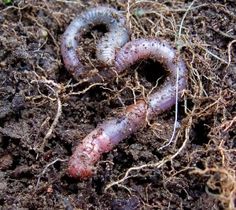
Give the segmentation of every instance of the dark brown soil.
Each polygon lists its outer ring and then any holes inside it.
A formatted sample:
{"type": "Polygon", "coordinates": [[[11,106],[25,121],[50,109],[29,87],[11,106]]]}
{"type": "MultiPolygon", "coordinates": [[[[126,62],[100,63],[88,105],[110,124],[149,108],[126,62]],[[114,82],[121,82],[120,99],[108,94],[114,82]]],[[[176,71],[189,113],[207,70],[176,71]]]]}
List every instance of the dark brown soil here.
{"type": "MultiPolygon", "coordinates": [[[[0,203],[1,209],[104,209],[123,210],[146,209],[236,209],[236,91],[236,4],[234,0],[164,1],[115,1],[111,0],[75,1],[52,0],[35,1],[12,0],[11,4],[0,3],[0,203]],[[85,8],[101,4],[107,4],[123,11],[128,20],[132,39],[143,37],[156,37],[169,41],[181,54],[188,68],[188,86],[179,104],[177,134],[172,144],[160,150],[172,136],[175,119],[175,107],[155,119],[147,126],[121,143],[112,151],[104,155],[96,167],[96,171],[93,177],[84,181],[76,181],[66,175],[67,162],[75,146],[100,123],[106,119],[116,115],[127,105],[133,103],[133,88],[137,98],[142,97],[142,86],[147,90],[153,86],[153,78],[159,78],[160,74],[154,72],[150,74],[145,73],[156,65],[152,63],[129,71],[120,79],[120,83],[113,82],[84,90],[84,86],[72,86],[77,83],[63,66],[60,51],[60,38],[70,21],[85,8]]],[[[94,43],[90,35],[85,38],[91,47],[86,48],[86,44],[81,45],[84,50],[80,55],[89,67],[89,59],[95,65],[97,59],[93,56],[94,43]]],[[[103,30],[98,29],[92,31],[98,38],[103,30]]]]}

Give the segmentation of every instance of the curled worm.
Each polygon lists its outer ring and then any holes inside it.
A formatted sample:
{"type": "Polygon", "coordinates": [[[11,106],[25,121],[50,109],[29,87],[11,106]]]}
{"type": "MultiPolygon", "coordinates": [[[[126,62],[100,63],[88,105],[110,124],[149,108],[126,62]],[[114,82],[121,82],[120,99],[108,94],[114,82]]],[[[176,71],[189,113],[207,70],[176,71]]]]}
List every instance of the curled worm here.
{"type": "Polygon", "coordinates": [[[95,26],[100,24],[105,25],[108,31],[100,40],[97,46],[97,50],[96,55],[98,59],[103,63],[109,66],[113,64],[115,56],[116,50],[123,46],[129,39],[129,34],[127,29],[125,26],[125,18],[116,10],[112,8],[103,6],[97,6],[99,7],[92,8],[84,12],[72,21],[62,36],[61,49],[62,56],[65,66],[68,70],[74,77],[77,80],[81,79],[81,78],[85,72],[85,68],[81,61],[78,57],[77,53],[78,43],[83,33],[92,26],[95,26]]]}
{"type": "Polygon", "coordinates": [[[129,68],[129,67],[137,62],[147,59],[152,59],[163,65],[169,73],[163,85],[155,92],[149,95],[148,100],[138,100],[135,104],[128,106],[124,112],[117,118],[105,121],[83,139],[82,143],[78,145],[69,162],[68,172],[70,176],[83,179],[92,176],[94,165],[100,158],[102,154],[109,151],[121,141],[129,136],[145,125],[147,118],[150,119],[174,105],[176,98],[176,78],[177,80],[179,94],[182,92],[186,85],[186,68],[182,59],[177,56],[173,48],[170,47],[166,42],[152,39],[140,39],[134,41],[128,42],[117,54],[115,61],[116,70],[118,74],[129,68]]]}

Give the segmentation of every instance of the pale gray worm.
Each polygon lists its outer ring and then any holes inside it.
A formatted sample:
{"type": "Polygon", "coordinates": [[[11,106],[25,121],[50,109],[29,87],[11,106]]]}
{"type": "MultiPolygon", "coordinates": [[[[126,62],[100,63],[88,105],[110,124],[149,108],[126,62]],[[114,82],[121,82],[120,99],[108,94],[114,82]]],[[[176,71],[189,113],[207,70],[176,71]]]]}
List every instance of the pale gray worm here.
{"type": "MultiPolygon", "coordinates": [[[[78,56],[77,50],[78,48],[78,41],[81,37],[90,27],[95,26],[100,24],[105,25],[108,31],[101,39],[98,43],[96,55],[98,60],[99,60],[106,65],[110,66],[114,64],[115,55],[117,50],[123,46],[129,39],[129,34],[128,30],[126,26],[126,21],[124,16],[118,11],[113,8],[104,6],[100,6],[91,8],[81,14],[73,20],[67,28],[62,37],[61,46],[61,51],[63,60],[66,68],[73,76],[78,81],[86,74],[84,66],[81,62],[81,60],[78,56]]],[[[105,68],[101,73],[105,78],[109,78],[108,74],[111,74],[111,72],[106,72],[105,68]]],[[[98,76],[97,78],[90,78],[91,82],[99,80],[98,76]]]]}

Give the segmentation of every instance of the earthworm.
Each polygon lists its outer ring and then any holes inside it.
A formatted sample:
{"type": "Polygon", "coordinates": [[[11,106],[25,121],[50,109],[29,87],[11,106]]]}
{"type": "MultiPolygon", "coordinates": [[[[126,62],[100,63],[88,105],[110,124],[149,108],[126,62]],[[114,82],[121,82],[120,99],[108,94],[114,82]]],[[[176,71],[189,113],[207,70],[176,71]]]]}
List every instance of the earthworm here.
{"type": "Polygon", "coordinates": [[[141,99],[126,108],[124,112],[120,114],[119,118],[115,118],[106,121],[100,125],[83,139],[82,143],[78,145],[69,162],[68,171],[69,175],[75,178],[79,178],[84,179],[92,175],[95,163],[99,160],[102,154],[109,151],[121,141],[129,136],[145,125],[147,119],[149,120],[158,114],[166,110],[175,104],[176,96],[176,84],[178,84],[178,93],[181,94],[186,85],[186,75],[187,73],[185,64],[181,58],[177,56],[175,51],[167,42],[154,39],[139,39],[126,43],[117,54],[115,60],[115,66],[118,74],[129,68],[131,66],[136,63],[146,59],[151,59],[161,64],[169,73],[163,84],[159,88],[156,92],[150,94],[146,100],[141,99]]]}
{"type": "MultiPolygon", "coordinates": [[[[113,8],[108,7],[104,6],[100,6],[91,8],[81,14],[73,20],[67,28],[62,37],[61,46],[61,51],[63,60],[66,68],[73,76],[76,80],[80,80],[85,73],[86,73],[85,68],[77,54],[78,42],[81,38],[81,37],[91,26],[95,26],[100,24],[105,25],[108,31],[100,40],[97,45],[97,50],[96,55],[98,60],[108,66],[112,65],[114,61],[116,51],[126,43],[129,39],[129,33],[126,27],[125,23],[125,19],[121,13],[113,8]]],[[[92,81],[96,81],[99,79],[94,77],[92,81]]],[[[107,74],[102,72],[101,74],[107,74]]],[[[106,73],[109,74],[109,72],[106,73]]]]}

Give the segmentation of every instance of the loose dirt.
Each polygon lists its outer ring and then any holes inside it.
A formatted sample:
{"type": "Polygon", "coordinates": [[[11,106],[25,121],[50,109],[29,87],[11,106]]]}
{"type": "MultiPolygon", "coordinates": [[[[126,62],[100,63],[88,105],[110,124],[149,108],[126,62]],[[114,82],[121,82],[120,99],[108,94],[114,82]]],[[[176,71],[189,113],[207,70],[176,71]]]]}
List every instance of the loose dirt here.
{"type": "MultiPolygon", "coordinates": [[[[194,1],[147,1],[143,0],[137,1],[108,1],[73,1],[53,0],[33,1],[14,0],[8,5],[0,2],[0,184],[0,209],[103,209],[124,210],[147,209],[236,209],[236,73],[236,4],[234,0],[194,1]],[[73,180],[66,174],[67,162],[77,144],[100,123],[109,118],[118,115],[126,105],[133,103],[135,99],[145,97],[155,83],[156,79],[166,75],[158,64],[147,61],[133,67],[116,81],[89,86],[78,84],[66,70],[63,65],[60,52],[60,39],[65,29],[73,18],[88,7],[101,4],[110,5],[122,11],[126,17],[132,39],[147,37],[154,37],[167,40],[182,56],[188,68],[188,85],[178,105],[178,117],[175,123],[175,107],[160,115],[145,127],[121,143],[112,151],[104,155],[97,165],[93,177],[84,181],[73,180]],[[172,143],[168,145],[175,126],[176,130],[172,143]],[[159,68],[159,72],[154,71],[159,68]]],[[[96,42],[106,29],[97,27],[86,34],[81,42],[80,56],[85,65],[92,69],[101,68],[94,55],[96,42]]]]}

